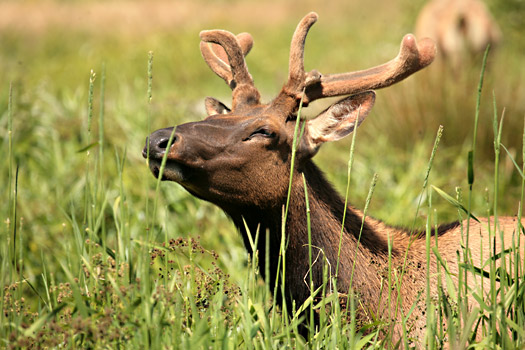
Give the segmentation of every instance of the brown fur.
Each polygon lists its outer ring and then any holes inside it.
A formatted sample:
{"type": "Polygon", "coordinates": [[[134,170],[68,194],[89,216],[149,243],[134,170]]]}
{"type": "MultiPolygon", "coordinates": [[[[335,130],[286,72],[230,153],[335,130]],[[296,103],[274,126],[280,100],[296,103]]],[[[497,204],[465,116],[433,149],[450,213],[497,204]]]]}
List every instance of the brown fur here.
{"type": "MultiPolygon", "coordinates": [[[[262,104],[244,63],[239,61],[245,52],[233,34],[226,32],[203,32],[202,37],[222,46],[230,61],[237,61],[230,66],[211,50],[204,49],[203,55],[210,66],[233,90],[233,107],[231,111],[218,101],[208,98],[205,106],[210,116],[201,121],[179,125],[174,134],[173,144],[168,148],[168,140],[174,128],[160,129],[148,137],[149,146],[143,152],[153,173],[158,177],[161,160],[168,152],[164,179],[178,182],[193,195],[215,204],[225,211],[242,234],[246,247],[251,250],[249,237],[259,231],[261,235],[258,245],[261,272],[273,288],[278,273],[284,209],[290,189],[290,200],[285,226],[285,268],[284,291],[288,306],[302,304],[311,294],[307,281],[311,275],[315,289],[323,284],[323,268],[327,266],[330,275],[337,278],[337,290],[326,291],[346,293],[351,289],[359,296],[358,311],[360,319],[365,320],[375,315],[393,322],[394,332],[398,337],[400,315],[406,315],[421,293],[425,293],[426,269],[425,236],[421,233],[411,234],[407,230],[390,227],[370,217],[364,219],[361,211],[350,206],[347,210],[343,229],[344,202],[311,159],[324,142],[335,141],[351,133],[368,114],[376,97],[368,88],[389,86],[429,64],[436,50],[430,42],[416,44],[412,36],[404,37],[399,57],[386,64],[365,71],[325,76],[316,71],[305,73],[302,61],[306,32],[317,18],[315,14],[309,14],[300,23],[292,41],[289,80],[276,98],[268,104],[262,104]],[[355,93],[336,103],[311,121],[297,121],[297,115],[300,101],[307,102],[323,97],[355,93]],[[308,196],[313,256],[321,256],[310,267],[305,183],[308,196]],[[400,288],[392,288],[393,297],[388,301],[385,291],[390,257],[392,269],[392,279],[400,288]],[[293,170],[291,164],[295,129],[304,130],[297,143],[293,170]],[[269,258],[269,276],[265,276],[266,253],[269,258]],[[398,304],[402,307],[400,314],[393,314],[398,304]],[[269,235],[269,251],[266,252],[266,235],[269,235]],[[389,240],[392,246],[392,254],[389,258],[389,240]],[[398,278],[403,270],[406,277],[398,278]],[[342,248],[339,255],[340,239],[342,248]]],[[[456,253],[459,249],[465,222],[440,226],[436,232],[439,250],[453,272],[457,272],[456,253]]],[[[479,262],[481,241],[487,237],[486,222],[470,222],[472,257],[479,262]]],[[[421,341],[426,325],[424,302],[420,300],[409,321],[414,336],[421,341]]],[[[499,218],[507,246],[518,225],[515,218],[499,218]]],[[[430,275],[435,276],[437,262],[431,260],[430,275]]],[[[483,248],[483,257],[489,256],[490,247],[487,243],[483,248]]],[[[432,278],[432,293],[436,294],[436,279],[432,278]]],[[[281,300],[279,287],[276,299],[281,300]]]]}

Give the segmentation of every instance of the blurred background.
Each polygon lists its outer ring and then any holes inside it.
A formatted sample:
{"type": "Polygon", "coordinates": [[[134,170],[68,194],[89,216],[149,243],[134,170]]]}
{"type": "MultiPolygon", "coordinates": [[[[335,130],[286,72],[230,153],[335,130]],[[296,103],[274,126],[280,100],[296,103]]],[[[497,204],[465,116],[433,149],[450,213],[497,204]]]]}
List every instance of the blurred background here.
{"type": "MultiPolygon", "coordinates": [[[[415,31],[417,16],[426,3],[422,0],[316,1],[310,0],[248,1],[184,1],[45,1],[0,1],[0,139],[4,161],[0,165],[0,193],[4,199],[12,198],[16,166],[18,170],[16,225],[24,243],[28,278],[39,273],[41,256],[67,255],[74,226],[90,227],[85,202],[97,207],[97,230],[104,233],[110,246],[124,226],[132,239],[140,240],[153,231],[152,240],[182,236],[199,236],[204,247],[218,250],[222,264],[233,274],[245,257],[240,237],[219,209],[192,197],[175,183],[162,183],[157,213],[152,214],[156,183],[140,153],[149,131],[203,118],[205,96],[214,96],[229,105],[230,89],[212,73],[199,55],[199,32],[204,29],[226,29],[235,33],[250,32],[256,42],[246,61],[265,102],[274,97],[286,79],[290,38],[299,20],[309,11],[316,11],[320,17],[307,38],[304,66],[326,73],[346,72],[376,66],[396,56],[403,35],[415,31]],[[92,122],[88,121],[89,82],[91,69],[95,73],[92,122]],[[148,99],[148,52],[153,52],[152,100],[148,99]],[[8,98],[12,98],[12,147],[9,152],[8,98]]],[[[424,224],[425,210],[416,214],[421,194],[426,168],[439,124],[445,129],[429,180],[455,197],[458,186],[467,195],[467,152],[472,148],[477,92],[483,54],[466,55],[453,65],[441,56],[431,67],[394,86],[379,92],[375,108],[358,132],[354,166],[352,170],[350,199],[354,206],[362,209],[374,172],[380,175],[368,214],[395,225],[424,224]]],[[[479,126],[477,132],[473,212],[483,217],[492,211],[494,198],[493,115],[504,116],[502,142],[519,165],[522,157],[525,104],[525,4],[524,0],[488,0],[484,1],[501,33],[501,40],[490,52],[481,100],[479,126]]],[[[502,150],[499,178],[498,214],[516,215],[521,194],[521,178],[507,153],[502,150]]],[[[341,193],[345,190],[350,139],[325,146],[315,158],[341,193]]],[[[458,219],[458,210],[436,195],[432,202],[442,222],[458,219]]],[[[6,201],[1,211],[3,218],[12,218],[12,202],[6,201]]],[[[13,222],[7,219],[2,231],[6,238],[11,234],[13,222]]]]}

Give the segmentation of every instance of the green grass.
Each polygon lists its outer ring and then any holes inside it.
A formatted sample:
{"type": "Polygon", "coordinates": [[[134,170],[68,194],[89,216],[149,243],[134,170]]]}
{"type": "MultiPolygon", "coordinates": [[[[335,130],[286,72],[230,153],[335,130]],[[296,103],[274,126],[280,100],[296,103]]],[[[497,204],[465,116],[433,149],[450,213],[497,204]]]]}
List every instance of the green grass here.
{"type": "MultiPolygon", "coordinates": [[[[255,260],[267,257],[248,256],[233,226],[219,209],[192,197],[175,183],[156,183],[140,153],[149,130],[203,118],[203,97],[213,95],[229,101],[229,90],[205,65],[198,52],[198,31],[209,28],[193,25],[191,16],[172,31],[149,31],[132,34],[54,29],[36,33],[13,30],[2,33],[0,41],[0,142],[4,161],[0,163],[1,188],[0,271],[1,293],[0,348],[25,348],[31,345],[53,348],[190,348],[370,348],[381,345],[384,323],[356,324],[354,299],[349,296],[340,308],[338,295],[310,299],[322,322],[307,340],[298,334],[299,319],[275,306],[267,283],[260,279],[255,260]]],[[[514,19],[515,9],[495,8],[508,41],[490,56],[479,111],[477,138],[473,139],[481,62],[465,70],[459,78],[425,71],[399,85],[379,92],[376,106],[356,137],[323,147],[316,159],[342,194],[348,193],[348,201],[371,215],[396,225],[430,227],[465,215],[428,187],[433,184],[461,202],[477,216],[522,214],[524,179],[516,168],[523,170],[524,92],[523,44],[513,39],[522,34],[514,19]],[[426,174],[439,124],[445,126],[426,186],[426,174]],[[469,191],[468,152],[475,148],[473,191],[469,191]],[[370,184],[377,172],[378,178],[369,201],[370,184]],[[350,182],[348,162],[352,158],[350,182]]],[[[306,55],[307,70],[315,67],[326,73],[358,69],[394,57],[401,35],[410,30],[411,11],[349,18],[336,9],[317,9],[321,16],[308,39],[306,55]],[[394,28],[386,32],[380,22],[387,17],[394,28]]],[[[462,332],[465,324],[478,325],[484,338],[478,348],[499,347],[525,343],[523,268],[516,265],[503,272],[489,259],[492,287],[480,304],[479,312],[468,312],[462,302],[464,290],[443,286],[449,297],[429,303],[429,316],[449,325],[449,334],[462,348],[473,334],[462,332]],[[511,329],[510,337],[500,329],[511,329]]],[[[269,99],[285,81],[290,35],[302,12],[271,26],[243,23],[243,27],[227,18],[214,18],[211,27],[253,32],[256,43],[247,63],[264,96],[269,99]]],[[[439,348],[443,329],[436,325],[432,346],[439,348]]],[[[516,259],[511,251],[499,258],[516,259]]],[[[277,11],[286,11],[285,5],[275,5],[277,11]]],[[[475,269],[466,261],[463,270],[475,269]]],[[[344,9],[358,6],[339,4],[344,9]]],[[[413,13],[415,5],[405,4],[413,13]]]]}

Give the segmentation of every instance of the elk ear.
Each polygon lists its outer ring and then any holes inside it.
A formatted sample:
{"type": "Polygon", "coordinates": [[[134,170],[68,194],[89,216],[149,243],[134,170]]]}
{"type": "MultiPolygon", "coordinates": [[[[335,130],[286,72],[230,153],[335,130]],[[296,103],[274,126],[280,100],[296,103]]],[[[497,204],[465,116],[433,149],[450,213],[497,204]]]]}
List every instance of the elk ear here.
{"type": "Polygon", "coordinates": [[[315,118],[307,122],[307,129],[306,140],[311,153],[315,154],[321,145],[326,142],[332,141],[336,141],[350,134],[365,118],[369,113],[375,102],[375,94],[372,90],[361,93],[344,98],[331,106],[315,118]]]}
{"type": "Polygon", "coordinates": [[[221,102],[216,99],[211,97],[207,97],[205,100],[205,105],[206,111],[209,117],[210,116],[220,114],[226,114],[230,112],[231,110],[225,105],[221,102]]]}

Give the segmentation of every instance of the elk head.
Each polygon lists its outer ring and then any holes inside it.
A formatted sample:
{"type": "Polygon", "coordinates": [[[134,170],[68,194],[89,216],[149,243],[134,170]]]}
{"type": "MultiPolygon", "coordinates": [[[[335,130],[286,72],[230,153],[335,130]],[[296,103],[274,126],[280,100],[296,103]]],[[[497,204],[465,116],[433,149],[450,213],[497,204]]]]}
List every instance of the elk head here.
{"type": "Polygon", "coordinates": [[[213,98],[206,98],[207,117],[203,120],[155,131],[147,139],[143,155],[149,159],[149,166],[154,175],[179,183],[193,195],[214,203],[227,211],[237,207],[248,206],[262,208],[280,206],[287,193],[296,123],[300,122],[295,158],[295,170],[299,171],[313,157],[324,142],[338,140],[351,133],[365,118],[374,104],[375,94],[372,90],[389,86],[403,79],[431,63],[435,55],[435,46],[431,40],[426,39],[417,43],[413,35],[407,35],[403,38],[398,56],[385,64],[366,70],[342,74],[324,75],[315,70],[305,73],[303,61],[305,39],[310,28],[317,20],[317,14],[311,12],[301,20],[292,38],[288,80],[277,97],[267,104],[261,103],[259,94],[248,71],[244,57],[250,50],[253,42],[251,36],[245,33],[237,36],[222,30],[204,31],[200,33],[202,54],[209,67],[228,84],[233,91],[232,110],[213,98]],[[299,120],[298,113],[301,105],[305,106],[317,99],[350,94],[311,120],[299,120]],[[159,174],[161,160],[166,154],[167,160],[163,175],[159,174]]]}

